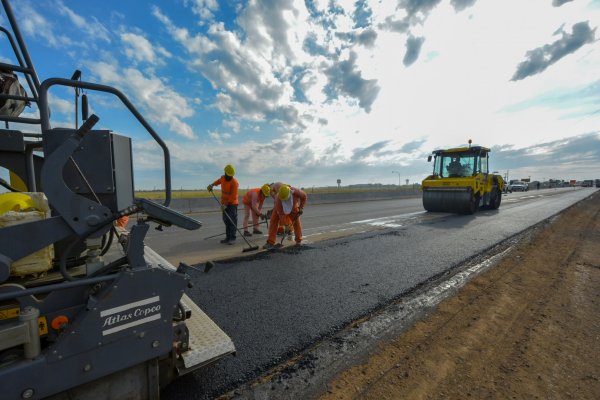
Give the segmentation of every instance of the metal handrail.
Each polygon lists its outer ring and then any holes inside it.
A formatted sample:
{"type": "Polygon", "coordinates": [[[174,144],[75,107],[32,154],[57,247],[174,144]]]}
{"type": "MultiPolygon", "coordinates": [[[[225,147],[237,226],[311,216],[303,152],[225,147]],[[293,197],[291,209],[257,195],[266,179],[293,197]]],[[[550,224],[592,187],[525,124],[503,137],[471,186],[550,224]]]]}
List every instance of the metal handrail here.
{"type": "Polygon", "coordinates": [[[33,84],[29,83],[34,97],[38,97],[40,83],[37,74],[34,69],[29,53],[13,14],[12,9],[8,1],[9,0],[1,0],[6,14],[22,54],[24,61],[20,58],[19,52],[16,51],[16,47],[14,43],[11,39],[11,35],[5,30],[4,31],[8,36],[14,51],[21,66],[26,65],[32,71],[28,72],[33,80],[33,84]]]}
{"type": "MultiPolygon", "coordinates": [[[[10,32],[3,27],[0,26],[0,31],[6,34],[15,55],[16,56],[20,66],[24,66],[24,63],[20,53],[18,50],[13,38],[10,32]]],[[[38,94],[38,87],[34,86],[31,76],[32,75],[26,72],[25,76],[33,96],[35,98],[35,102],[37,102],[38,94]]]]}
{"type": "Polygon", "coordinates": [[[52,292],[52,291],[69,289],[75,287],[96,284],[117,279],[121,275],[119,274],[110,275],[90,278],[84,278],[80,280],[59,283],[21,290],[15,290],[4,292],[0,292],[0,302],[17,298],[34,295],[52,292]]]}
{"type": "Polygon", "coordinates": [[[37,102],[37,99],[32,97],[23,96],[13,95],[4,94],[0,94],[0,99],[8,99],[25,101],[32,102],[37,102]]]}
{"type": "Polygon", "coordinates": [[[122,92],[112,87],[104,85],[61,78],[49,78],[42,82],[40,86],[39,99],[39,107],[42,133],[46,134],[51,128],[49,117],[48,98],[48,91],[50,87],[57,85],[103,92],[112,94],[119,98],[122,102],[136,118],[154,139],[163,150],[165,174],[165,190],[166,192],[164,206],[167,208],[171,200],[171,179],[170,156],[169,150],[165,143],[122,92]]]}

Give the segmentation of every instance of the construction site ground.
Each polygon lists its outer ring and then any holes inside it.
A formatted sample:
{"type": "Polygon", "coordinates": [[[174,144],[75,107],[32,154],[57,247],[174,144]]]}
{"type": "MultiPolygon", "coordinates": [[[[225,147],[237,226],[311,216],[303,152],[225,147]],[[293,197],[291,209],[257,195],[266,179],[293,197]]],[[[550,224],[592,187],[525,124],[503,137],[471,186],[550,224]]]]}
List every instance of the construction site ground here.
{"type": "Polygon", "coordinates": [[[392,340],[381,344],[375,354],[344,371],[328,384],[321,399],[466,399],[600,399],[600,194],[596,194],[567,210],[520,243],[497,265],[466,284],[456,295],[439,304],[435,311],[392,340]]]}

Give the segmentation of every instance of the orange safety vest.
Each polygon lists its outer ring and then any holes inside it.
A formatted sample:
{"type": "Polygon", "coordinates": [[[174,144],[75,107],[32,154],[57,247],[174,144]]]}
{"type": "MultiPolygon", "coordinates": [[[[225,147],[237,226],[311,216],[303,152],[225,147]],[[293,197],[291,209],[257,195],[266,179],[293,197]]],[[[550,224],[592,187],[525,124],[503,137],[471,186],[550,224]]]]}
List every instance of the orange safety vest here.
{"type": "MultiPolygon", "coordinates": [[[[307,196],[305,192],[298,188],[290,187],[291,191],[291,195],[293,199],[292,213],[296,213],[299,208],[304,208],[305,204],[307,200],[307,196]]],[[[276,197],[275,207],[279,215],[284,215],[282,203],[280,199],[276,197]]]]}
{"type": "Polygon", "coordinates": [[[239,183],[234,177],[229,181],[226,180],[224,175],[223,175],[213,183],[213,186],[221,186],[221,204],[226,205],[238,205],[238,189],[239,183]]]}
{"type": "Polygon", "coordinates": [[[255,188],[248,190],[243,197],[243,204],[247,205],[251,207],[253,207],[252,206],[254,202],[257,208],[261,208],[265,199],[264,195],[262,193],[261,188],[255,188]]]}

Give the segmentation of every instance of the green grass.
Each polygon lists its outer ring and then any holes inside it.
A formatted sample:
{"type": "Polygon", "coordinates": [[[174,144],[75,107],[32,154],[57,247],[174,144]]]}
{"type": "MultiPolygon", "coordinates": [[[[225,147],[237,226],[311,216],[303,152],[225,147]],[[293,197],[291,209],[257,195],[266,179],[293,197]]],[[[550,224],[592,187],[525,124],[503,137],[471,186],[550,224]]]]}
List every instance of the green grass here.
{"type": "MultiPolygon", "coordinates": [[[[380,186],[382,187],[366,188],[355,188],[343,187],[339,188],[331,187],[309,187],[304,189],[307,194],[344,193],[378,192],[398,191],[398,186],[380,186]]],[[[210,193],[205,190],[173,190],[171,197],[174,199],[179,198],[183,198],[187,199],[192,198],[202,198],[211,197],[210,193]]],[[[164,191],[135,191],[135,197],[155,200],[156,199],[164,199],[165,195],[164,191]]],[[[248,191],[245,189],[240,189],[237,195],[241,198],[248,191]]],[[[404,191],[413,190],[412,184],[407,187],[402,187],[401,190],[404,191]]],[[[220,191],[215,187],[215,194],[219,199],[220,195],[220,191]]]]}

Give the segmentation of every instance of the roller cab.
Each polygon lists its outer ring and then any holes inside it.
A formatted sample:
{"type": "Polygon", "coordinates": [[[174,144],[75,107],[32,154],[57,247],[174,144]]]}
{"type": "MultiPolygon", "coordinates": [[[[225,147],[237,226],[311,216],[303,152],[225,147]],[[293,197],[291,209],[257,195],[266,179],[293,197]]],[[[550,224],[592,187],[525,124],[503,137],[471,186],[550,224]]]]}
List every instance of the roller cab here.
{"type": "Polygon", "coordinates": [[[505,183],[501,176],[489,172],[489,157],[490,149],[482,146],[471,146],[469,140],[469,147],[436,150],[429,156],[428,161],[433,161],[433,171],[431,175],[424,179],[422,183],[423,199],[423,205],[426,210],[432,212],[444,212],[464,214],[472,214],[482,207],[493,209],[499,208],[501,201],[501,196],[505,183]]]}

